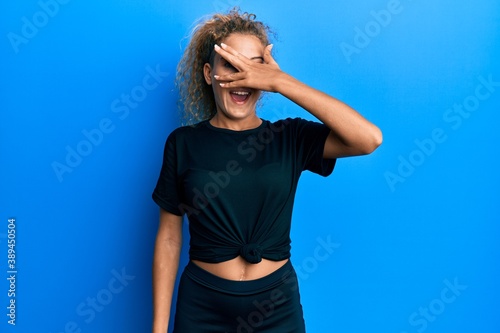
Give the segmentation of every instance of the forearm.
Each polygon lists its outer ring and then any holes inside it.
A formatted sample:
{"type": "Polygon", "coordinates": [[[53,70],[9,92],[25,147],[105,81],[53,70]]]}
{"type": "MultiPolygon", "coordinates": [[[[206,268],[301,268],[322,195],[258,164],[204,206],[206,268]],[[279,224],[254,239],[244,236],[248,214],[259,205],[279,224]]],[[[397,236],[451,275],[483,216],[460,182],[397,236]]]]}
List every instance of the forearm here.
{"type": "Polygon", "coordinates": [[[370,153],[382,143],[382,135],[379,128],[367,120],[353,109],[344,103],[297,80],[281,70],[271,55],[272,46],[268,45],[264,51],[264,63],[252,61],[229,46],[222,44],[222,48],[216,46],[215,51],[233,65],[239,72],[214,77],[223,88],[230,88],[245,87],[265,91],[278,92],[311,113],[331,129],[331,134],[325,142],[324,157],[333,158],[344,156],[362,155],[370,153]]]}
{"type": "Polygon", "coordinates": [[[305,84],[283,72],[276,80],[276,91],[289,99],[309,112],[330,128],[339,141],[349,147],[357,147],[364,152],[371,152],[381,143],[382,137],[380,129],[357,112],[352,108],[343,102],[305,84]]]}
{"type": "Polygon", "coordinates": [[[154,305],[153,333],[163,333],[167,332],[169,321],[174,286],[178,269],[181,246],[181,243],[176,240],[161,237],[159,234],[155,244],[153,267],[153,307],[154,305]]]}

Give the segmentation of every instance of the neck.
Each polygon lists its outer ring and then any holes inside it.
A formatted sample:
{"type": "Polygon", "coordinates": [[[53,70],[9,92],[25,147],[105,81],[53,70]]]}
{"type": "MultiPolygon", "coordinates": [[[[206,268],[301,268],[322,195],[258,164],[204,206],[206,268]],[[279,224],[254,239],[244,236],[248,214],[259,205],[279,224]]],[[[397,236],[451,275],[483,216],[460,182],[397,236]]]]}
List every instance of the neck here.
{"type": "Polygon", "coordinates": [[[262,124],[262,120],[254,113],[254,114],[245,118],[239,119],[232,119],[225,116],[221,116],[220,112],[217,112],[215,116],[209,121],[211,125],[215,127],[228,129],[236,131],[240,131],[252,129],[256,128],[262,124]]]}

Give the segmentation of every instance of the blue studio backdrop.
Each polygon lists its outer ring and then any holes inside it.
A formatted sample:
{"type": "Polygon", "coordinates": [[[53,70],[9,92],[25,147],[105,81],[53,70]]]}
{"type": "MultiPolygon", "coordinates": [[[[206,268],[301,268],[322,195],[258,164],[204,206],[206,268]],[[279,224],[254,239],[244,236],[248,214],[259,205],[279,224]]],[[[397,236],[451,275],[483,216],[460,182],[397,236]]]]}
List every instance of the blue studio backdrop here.
{"type": "MultiPolygon", "coordinates": [[[[285,1],[213,0],[205,1],[139,0],[117,1],[24,0],[0,4],[0,331],[58,333],[99,332],[150,332],[152,319],[151,272],[154,239],[158,222],[158,208],[150,198],[160,170],[165,138],[179,123],[174,85],[175,69],[195,20],[205,15],[238,6],[255,14],[276,32],[274,53],[281,68],[299,79],[350,104],[382,129],[385,143],[372,155],[338,160],[334,173],[328,179],[305,172],[299,184],[292,226],[292,261],[298,273],[308,332],[378,332],[382,333],[465,332],[496,333],[500,331],[499,200],[498,146],[500,115],[500,4],[497,0],[463,1],[440,0],[285,1]]],[[[268,93],[258,114],[267,119],[312,116],[281,96],[268,93]]],[[[258,323],[259,312],[249,319],[258,323]]],[[[188,261],[185,247],[181,262],[188,261]]]]}

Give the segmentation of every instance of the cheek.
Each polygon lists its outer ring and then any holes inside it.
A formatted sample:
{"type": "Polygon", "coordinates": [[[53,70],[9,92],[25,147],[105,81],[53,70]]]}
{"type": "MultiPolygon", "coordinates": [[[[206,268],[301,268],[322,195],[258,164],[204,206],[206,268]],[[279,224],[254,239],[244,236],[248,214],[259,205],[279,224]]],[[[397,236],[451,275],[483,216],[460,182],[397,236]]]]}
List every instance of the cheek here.
{"type": "Polygon", "coordinates": [[[218,101],[222,100],[222,96],[224,95],[224,89],[219,86],[219,82],[218,81],[214,81],[214,82],[212,85],[212,89],[215,99],[218,101]]]}
{"type": "Polygon", "coordinates": [[[262,93],[259,91],[255,93],[251,96],[256,100],[258,100],[261,96],[262,93]]]}
{"type": "Polygon", "coordinates": [[[226,67],[222,66],[218,69],[218,73],[216,74],[223,76],[221,75],[226,75],[231,74],[236,72],[236,71],[226,67]]]}

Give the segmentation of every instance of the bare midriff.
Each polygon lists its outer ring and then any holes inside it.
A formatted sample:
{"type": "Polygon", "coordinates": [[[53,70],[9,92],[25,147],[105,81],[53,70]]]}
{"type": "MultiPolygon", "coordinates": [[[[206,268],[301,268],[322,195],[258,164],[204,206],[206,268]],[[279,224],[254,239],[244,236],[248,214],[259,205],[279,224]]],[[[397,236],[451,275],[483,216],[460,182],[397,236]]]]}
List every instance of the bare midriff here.
{"type": "Polygon", "coordinates": [[[258,279],[266,276],[277,270],[285,264],[289,260],[274,261],[263,259],[261,262],[254,264],[248,262],[240,256],[233,259],[218,263],[209,263],[196,260],[191,260],[197,265],[203,269],[219,277],[230,280],[239,281],[245,281],[258,279]]]}

